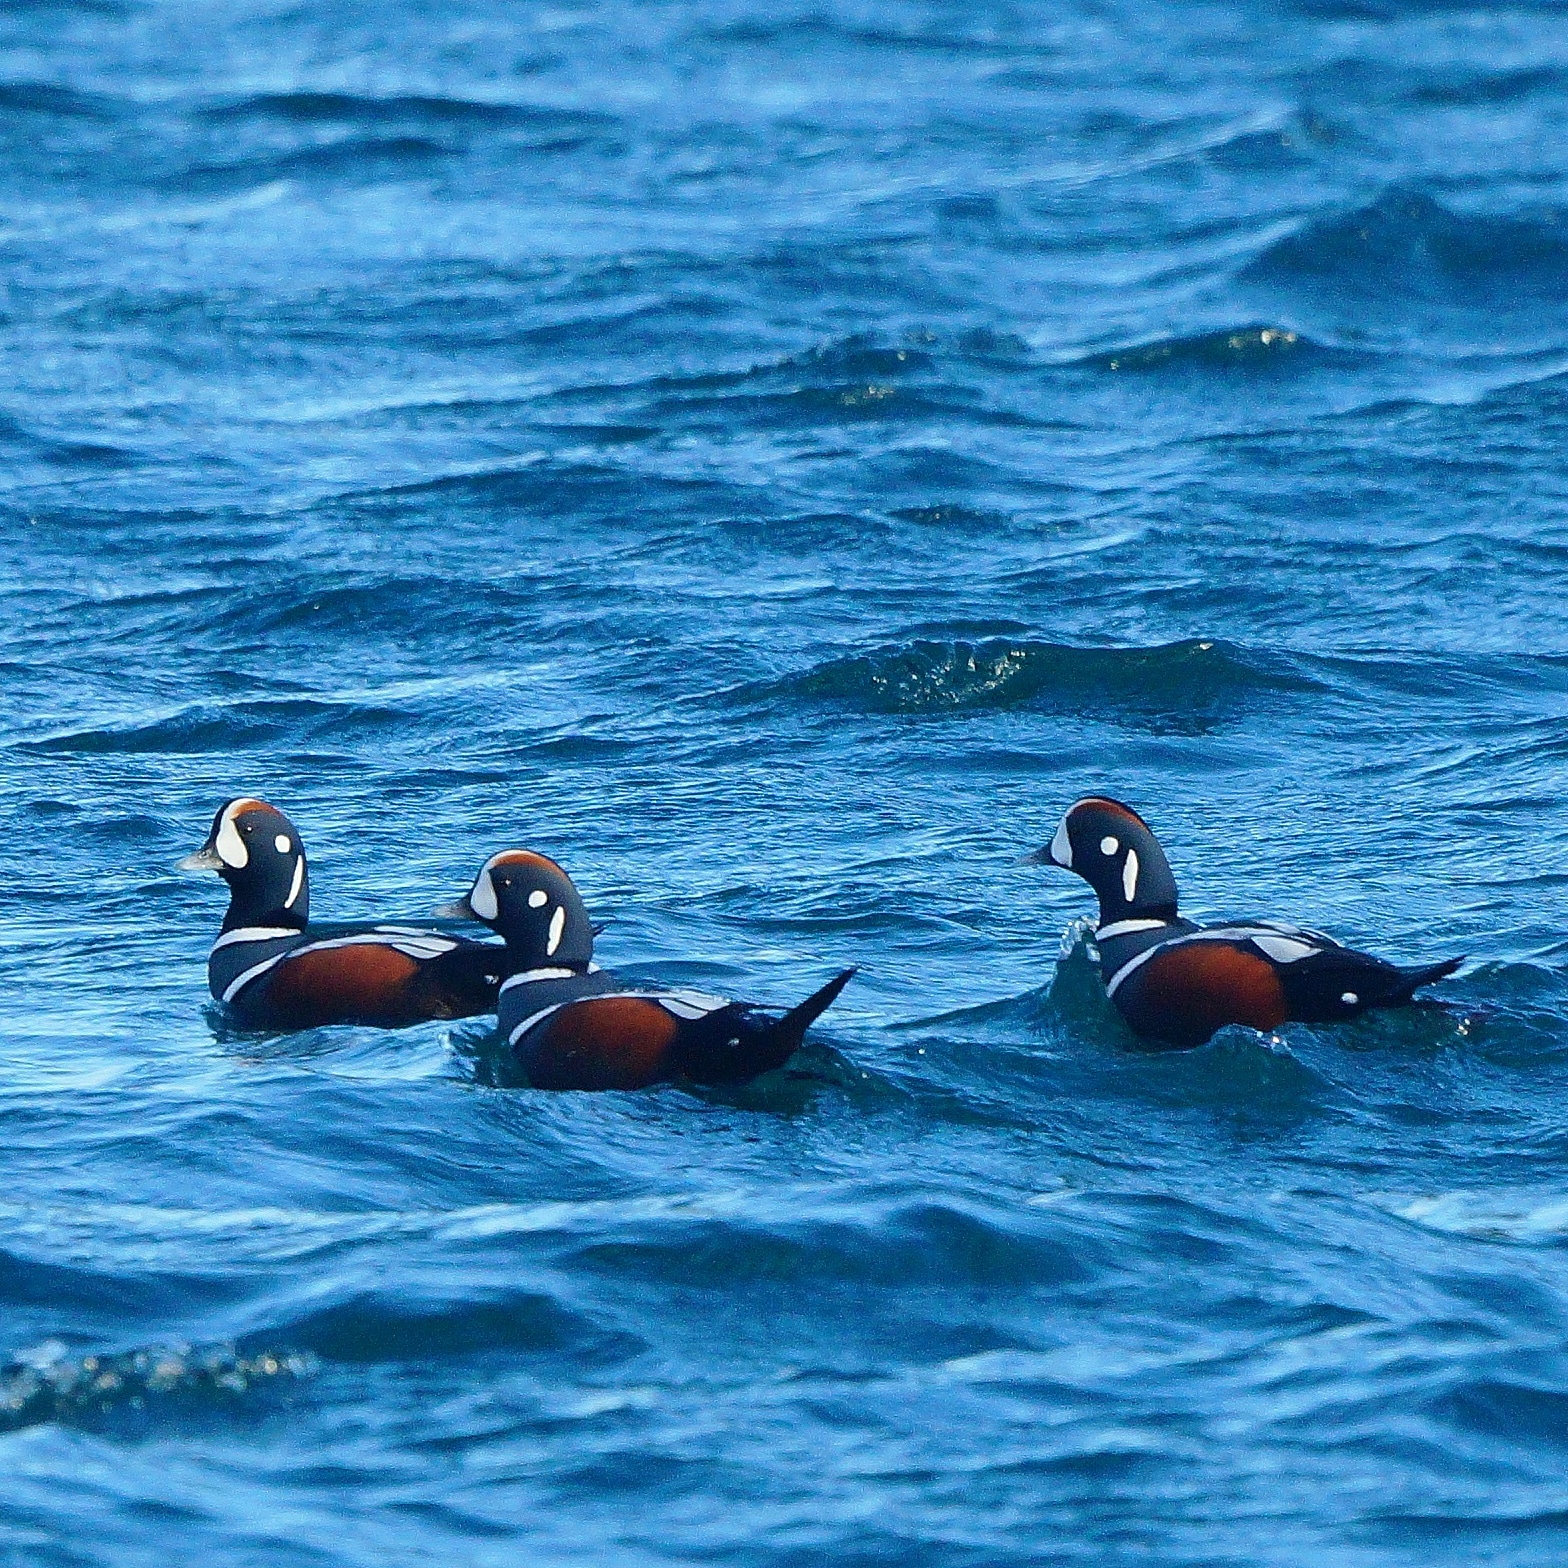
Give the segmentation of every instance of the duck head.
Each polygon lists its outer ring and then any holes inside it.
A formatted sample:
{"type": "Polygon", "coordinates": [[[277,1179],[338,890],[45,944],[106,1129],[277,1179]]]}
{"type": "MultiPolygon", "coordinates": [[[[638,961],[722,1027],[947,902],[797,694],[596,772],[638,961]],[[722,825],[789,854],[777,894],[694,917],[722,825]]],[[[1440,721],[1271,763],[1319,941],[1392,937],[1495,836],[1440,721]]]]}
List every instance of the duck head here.
{"type": "Polygon", "coordinates": [[[441,913],[482,921],[502,937],[515,963],[523,970],[554,967],[583,971],[590,965],[596,932],[577,889],[563,869],[553,860],[531,851],[511,849],[492,856],[480,870],[467,896],[441,913]]]}
{"type": "Polygon", "coordinates": [[[203,846],[177,863],[181,871],[215,871],[230,887],[231,900],[222,931],[251,927],[302,929],[308,924],[309,895],[306,859],[296,828],[280,810],[255,797],[238,797],[227,802],[217,813],[203,846]]]}
{"type": "Polygon", "coordinates": [[[1081,876],[1095,891],[1099,901],[1101,926],[1131,919],[1176,920],[1178,896],[1174,877],[1161,847],[1145,821],[1127,805],[1105,796],[1092,796],[1078,800],[1065,813],[1050,844],[1029,858],[1034,862],[1055,865],[1081,876]]]}

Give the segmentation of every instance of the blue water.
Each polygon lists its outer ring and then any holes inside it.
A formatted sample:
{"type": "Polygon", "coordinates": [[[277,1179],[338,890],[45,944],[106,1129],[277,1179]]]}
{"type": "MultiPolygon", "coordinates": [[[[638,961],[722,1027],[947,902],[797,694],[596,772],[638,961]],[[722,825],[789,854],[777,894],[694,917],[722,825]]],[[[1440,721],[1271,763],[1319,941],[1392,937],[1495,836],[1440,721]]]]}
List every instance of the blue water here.
{"type": "Polygon", "coordinates": [[[1550,1565],[1568,1556],[1568,796],[1568,23],[1560,4],[1401,0],[968,0],[566,0],[536,7],[489,0],[12,0],[0,7],[0,806],[0,1127],[0,1561],[10,1564],[555,1565],[1550,1565]],[[607,929],[600,956],[631,972],[785,1004],[852,962],[862,972],[791,1070],[743,1090],[552,1096],[517,1087],[484,1023],[257,1037],[226,1028],[204,992],[222,888],[170,872],[235,792],[273,798],[305,834],[319,918],[418,917],[459,894],[489,852],[523,842],[562,858],[607,929]],[[1438,1009],[1140,1055],[1107,1008],[1079,934],[1084,885],[1019,861],[1088,788],[1135,802],[1165,839],[1193,916],[1293,916],[1401,961],[1473,955],[1438,1009]]]}

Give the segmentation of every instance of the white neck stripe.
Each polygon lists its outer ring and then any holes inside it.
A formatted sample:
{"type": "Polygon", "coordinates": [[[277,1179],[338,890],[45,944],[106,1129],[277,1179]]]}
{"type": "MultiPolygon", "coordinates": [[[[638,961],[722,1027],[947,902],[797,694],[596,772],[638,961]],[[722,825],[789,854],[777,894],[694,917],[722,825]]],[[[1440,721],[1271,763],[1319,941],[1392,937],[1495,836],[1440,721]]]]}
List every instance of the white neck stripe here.
{"type": "Polygon", "coordinates": [[[572,978],[576,972],[568,968],[560,967],[544,967],[515,973],[506,980],[500,989],[504,991],[516,986],[543,981],[572,978]]]}
{"type": "Polygon", "coordinates": [[[1143,931],[1166,928],[1172,923],[1164,919],[1144,918],[1122,920],[1098,927],[1095,932],[1096,939],[1109,939],[1124,935],[1143,931]]]}
{"type": "Polygon", "coordinates": [[[220,936],[213,944],[213,950],[234,944],[275,940],[285,937],[299,937],[304,933],[297,928],[259,927],[248,928],[237,928],[220,936]]]}

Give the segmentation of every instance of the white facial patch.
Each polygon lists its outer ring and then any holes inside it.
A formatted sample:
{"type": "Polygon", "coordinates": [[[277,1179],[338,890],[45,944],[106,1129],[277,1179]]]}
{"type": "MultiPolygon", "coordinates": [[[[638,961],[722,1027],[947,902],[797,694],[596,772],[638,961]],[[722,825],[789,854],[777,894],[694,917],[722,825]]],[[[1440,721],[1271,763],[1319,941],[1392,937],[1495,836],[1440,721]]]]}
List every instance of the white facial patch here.
{"type": "Polygon", "coordinates": [[[288,853],[292,847],[291,839],[286,835],[280,834],[275,837],[274,843],[276,850],[280,853],[288,853]]]}
{"type": "Polygon", "coordinates": [[[1356,993],[1348,991],[1342,994],[1341,1001],[1347,1005],[1357,1005],[1359,1001],[1359,997],[1356,993]]]}
{"type": "Polygon", "coordinates": [[[1105,856],[1114,856],[1120,848],[1119,840],[1113,836],[1108,835],[1101,840],[1099,848],[1105,856]]]}
{"type": "Polygon", "coordinates": [[[242,869],[248,865],[249,854],[236,825],[237,808],[231,806],[224,814],[213,845],[225,865],[233,869],[242,869]]]}
{"type": "Polygon", "coordinates": [[[494,920],[498,914],[498,901],[488,865],[478,876],[469,895],[469,903],[475,914],[483,920],[494,920]]]}
{"type": "Polygon", "coordinates": [[[296,861],[290,890],[284,908],[292,908],[299,896],[302,889],[304,880],[305,862],[303,856],[299,856],[296,861]]]}
{"type": "Polygon", "coordinates": [[[1133,901],[1136,894],[1139,871],[1139,863],[1135,850],[1129,850],[1123,872],[1122,880],[1125,899],[1129,904],[1133,901]]]}
{"type": "Polygon", "coordinates": [[[557,906],[551,918],[548,933],[546,956],[553,956],[557,950],[563,937],[566,918],[566,912],[564,906],[557,906]]]}
{"type": "Polygon", "coordinates": [[[543,889],[536,889],[529,894],[528,903],[530,908],[542,908],[548,901],[548,894],[543,889]]]}
{"type": "Polygon", "coordinates": [[[1049,848],[1049,856],[1054,863],[1065,869],[1072,869],[1072,851],[1068,833],[1066,816],[1064,817],[1058,827],[1049,848]]]}

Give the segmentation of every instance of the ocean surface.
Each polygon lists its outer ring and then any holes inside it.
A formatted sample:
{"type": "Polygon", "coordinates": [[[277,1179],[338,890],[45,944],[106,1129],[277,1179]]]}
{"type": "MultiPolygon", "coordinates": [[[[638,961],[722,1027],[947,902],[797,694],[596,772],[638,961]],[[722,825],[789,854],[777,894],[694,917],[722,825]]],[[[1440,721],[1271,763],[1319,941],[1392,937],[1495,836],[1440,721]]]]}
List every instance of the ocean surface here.
{"type": "Polygon", "coordinates": [[[1558,1],[670,0],[5,0],[0,12],[0,1561],[8,1565],[607,1565],[1267,1568],[1562,1564],[1568,1551],[1568,16],[1558,1]],[[487,854],[525,844],[562,859],[607,927],[599,957],[632,973],[784,1005],[851,963],[861,972],[790,1069],[743,1089],[552,1095],[521,1086],[485,1021],[269,1036],[236,1031],[205,992],[223,887],[171,871],[234,793],[262,793],[293,816],[311,853],[316,916],[419,919],[462,892],[487,854]],[[1107,1006],[1083,938],[1084,884],[1021,861],[1088,790],[1132,801],[1167,843],[1190,914],[1295,917],[1402,962],[1471,955],[1431,1006],[1336,1029],[1229,1030],[1193,1053],[1141,1052],[1107,1006]]]}

